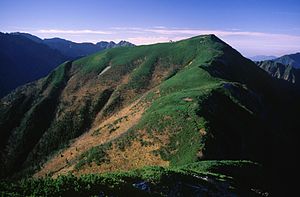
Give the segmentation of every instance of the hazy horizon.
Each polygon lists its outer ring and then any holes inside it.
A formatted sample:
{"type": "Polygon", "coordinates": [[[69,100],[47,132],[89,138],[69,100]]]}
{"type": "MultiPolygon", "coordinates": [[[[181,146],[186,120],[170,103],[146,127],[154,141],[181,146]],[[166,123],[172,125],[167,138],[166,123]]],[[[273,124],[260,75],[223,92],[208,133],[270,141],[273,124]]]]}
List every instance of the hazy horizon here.
{"type": "Polygon", "coordinates": [[[260,55],[268,55],[279,56],[300,51],[300,26],[298,18],[300,18],[300,2],[291,0],[282,2],[278,1],[263,1],[253,0],[239,1],[233,0],[224,2],[216,0],[207,2],[189,1],[182,1],[178,0],[170,2],[164,0],[147,2],[132,0],[125,2],[118,0],[107,2],[90,0],[86,1],[45,1],[37,2],[32,0],[21,2],[2,0],[0,4],[0,32],[26,32],[42,38],[50,38],[57,37],[76,42],[86,42],[111,41],[118,42],[123,39],[138,45],[162,42],[175,41],[203,34],[214,34],[248,57],[260,55]]]}

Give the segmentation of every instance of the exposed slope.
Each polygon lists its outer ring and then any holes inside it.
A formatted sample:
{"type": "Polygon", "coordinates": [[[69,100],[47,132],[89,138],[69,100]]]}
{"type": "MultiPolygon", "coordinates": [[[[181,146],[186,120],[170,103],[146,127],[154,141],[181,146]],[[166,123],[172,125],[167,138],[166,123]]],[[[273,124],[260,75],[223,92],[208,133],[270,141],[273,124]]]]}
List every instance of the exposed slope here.
{"type": "Polygon", "coordinates": [[[15,88],[26,83],[36,80],[50,73],[55,67],[68,59],[68,57],[60,53],[59,51],[52,49],[45,45],[31,40],[23,36],[11,34],[6,34],[0,33],[0,98],[8,93],[15,88]]]}
{"type": "Polygon", "coordinates": [[[295,68],[291,65],[284,65],[280,63],[273,61],[270,60],[266,61],[256,62],[257,65],[261,68],[266,71],[273,77],[284,80],[288,81],[297,85],[299,84],[300,80],[300,69],[297,69],[295,68]]]}
{"type": "MultiPolygon", "coordinates": [[[[61,174],[70,170],[69,164],[76,162],[77,157],[84,152],[88,150],[93,147],[106,143],[115,139],[119,137],[126,132],[139,121],[144,111],[146,103],[142,104],[138,100],[123,109],[115,115],[100,123],[95,123],[92,132],[87,132],[81,136],[65,150],[62,151],[55,157],[45,164],[42,170],[38,172],[35,176],[37,177],[44,176],[50,173],[56,175],[61,174]]],[[[111,170],[114,166],[110,166],[111,170]]],[[[141,156],[140,159],[144,159],[141,156]]],[[[138,157],[141,155],[137,155],[138,157]]],[[[124,157],[121,158],[124,159],[124,157]]]]}
{"type": "Polygon", "coordinates": [[[291,54],[285,55],[281,57],[274,59],[275,62],[281,63],[285,65],[290,65],[295,68],[298,69],[300,68],[300,53],[294,53],[296,54],[291,54]]]}
{"type": "Polygon", "coordinates": [[[286,165],[284,161],[294,154],[296,145],[294,136],[299,126],[297,119],[299,115],[299,94],[287,82],[275,80],[214,35],[206,35],[171,43],[167,43],[145,46],[117,48],[104,51],[60,66],[48,77],[28,86],[23,87],[1,100],[0,117],[1,135],[5,136],[2,143],[6,147],[1,149],[2,173],[12,174],[19,170],[23,172],[37,170],[36,176],[43,176],[48,173],[53,176],[69,172],[80,174],[117,170],[126,170],[141,167],[145,165],[162,165],[179,166],[205,159],[249,159],[257,161],[275,170],[286,165]],[[43,110],[50,112],[43,124],[35,122],[43,110]],[[273,161],[279,154],[281,158],[274,166],[273,161]],[[36,136],[36,140],[30,140],[25,136],[36,136]],[[50,101],[55,104],[49,106],[50,101]],[[38,166],[45,162],[44,166],[38,166]]]}

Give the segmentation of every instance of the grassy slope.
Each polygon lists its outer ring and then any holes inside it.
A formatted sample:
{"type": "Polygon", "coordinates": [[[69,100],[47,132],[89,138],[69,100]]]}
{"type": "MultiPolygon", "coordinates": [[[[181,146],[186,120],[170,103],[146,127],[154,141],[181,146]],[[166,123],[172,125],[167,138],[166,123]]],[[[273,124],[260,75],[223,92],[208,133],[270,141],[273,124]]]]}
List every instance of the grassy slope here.
{"type": "MultiPolygon", "coordinates": [[[[13,138],[10,138],[8,142],[7,157],[5,160],[7,168],[2,170],[8,171],[5,173],[10,173],[11,170],[17,170],[22,164],[26,158],[27,154],[32,150],[36,142],[38,141],[50,124],[50,122],[53,118],[58,102],[58,97],[64,87],[66,83],[65,78],[71,63],[67,62],[58,67],[39,87],[37,87],[35,91],[45,92],[45,96],[37,97],[38,92],[29,92],[30,96],[29,99],[35,98],[34,102],[30,103],[31,106],[26,113],[24,112],[23,117],[19,117],[20,119],[14,121],[18,122],[17,127],[12,131],[13,138]]],[[[6,116],[7,113],[14,113],[14,111],[10,109],[4,111],[3,116],[6,116]]],[[[10,132],[8,129],[6,130],[2,130],[2,132],[10,132]]],[[[5,122],[1,123],[5,126],[5,122]]],[[[29,98],[24,97],[25,100],[29,98]]],[[[24,93],[20,94],[23,95],[24,93]]]]}
{"type": "MultiPolygon", "coordinates": [[[[157,59],[164,58],[169,63],[164,66],[170,66],[178,64],[183,65],[183,68],[173,76],[162,83],[158,86],[161,96],[157,99],[152,100],[152,104],[136,127],[131,130],[131,135],[126,135],[116,140],[116,144],[124,140],[129,143],[132,138],[139,138],[137,130],[146,128],[150,135],[154,131],[165,132],[164,135],[170,136],[170,143],[159,151],[163,159],[171,161],[171,165],[179,165],[189,163],[197,160],[197,153],[204,145],[198,131],[205,126],[205,120],[197,116],[196,112],[199,106],[197,101],[206,98],[212,90],[221,86],[221,80],[214,78],[206,71],[197,66],[211,61],[217,56],[222,54],[221,48],[225,45],[221,42],[216,42],[209,36],[206,37],[199,37],[192,39],[179,42],[175,44],[161,44],[137,47],[127,51],[125,47],[109,51],[111,62],[123,65],[145,56],[142,64],[132,72],[131,81],[123,88],[131,88],[138,89],[143,88],[148,81],[147,77],[151,71],[150,67],[154,65],[153,58],[157,59]],[[192,103],[184,100],[186,98],[194,99],[192,103]],[[170,120],[161,121],[167,116],[172,118],[170,120]],[[176,155],[170,153],[176,151],[176,155]],[[129,140],[121,138],[130,138],[129,140]],[[118,56],[114,55],[116,52],[118,56]]],[[[82,65],[96,61],[99,56],[95,55],[91,60],[79,60],[82,65]]],[[[98,67],[93,68],[89,66],[89,72],[95,71],[98,67]]],[[[88,162],[92,160],[93,154],[89,154],[88,162]]],[[[151,92],[148,97],[151,101],[151,92]]],[[[95,152],[102,152],[101,150],[97,151],[93,150],[95,152]]],[[[101,69],[96,71],[101,73],[101,69]]],[[[102,150],[103,146],[98,147],[102,150]]],[[[101,161],[104,158],[100,157],[101,161]]]]}
{"type": "MultiPolygon", "coordinates": [[[[125,90],[124,95],[126,94],[126,90],[132,89],[138,92],[142,91],[146,89],[152,74],[154,63],[160,59],[163,59],[165,66],[170,67],[177,64],[184,65],[188,63],[195,56],[197,45],[192,45],[188,41],[175,44],[163,44],[133,48],[118,48],[102,52],[74,62],[70,72],[74,73],[75,77],[84,81],[84,79],[89,80],[88,77],[91,76],[95,78],[108,64],[112,64],[112,69],[116,75],[111,75],[117,78],[126,74],[130,73],[130,81],[119,88],[125,90]],[[141,61],[141,63],[133,63],[136,61],[141,61]]],[[[27,153],[34,146],[36,150],[29,155],[29,163],[32,162],[32,158],[39,158],[39,155],[45,155],[51,153],[48,151],[59,148],[70,139],[77,136],[87,128],[81,128],[81,118],[79,121],[79,126],[74,114],[75,112],[65,113],[71,115],[66,115],[59,120],[49,121],[45,122],[45,126],[52,122],[50,127],[47,131],[43,130],[38,131],[44,133],[37,145],[35,140],[30,142],[27,153]],[[76,135],[67,135],[70,137],[64,138],[56,139],[57,134],[54,133],[68,132],[65,130],[75,130],[76,135]],[[82,131],[77,132],[78,128],[82,131]],[[70,116],[74,117],[70,119],[70,116]],[[63,126],[67,124],[69,126],[63,126]]],[[[36,89],[33,95],[34,102],[38,102],[39,98],[44,96],[48,96],[50,90],[50,94],[52,88],[60,85],[61,81],[68,80],[68,78],[63,75],[64,66],[61,66],[49,76],[42,85],[41,90],[36,89]]],[[[25,154],[22,153],[22,158],[7,158],[7,160],[11,160],[20,164],[24,161],[25,154]]],[[[30,124],[27,119],[22,119],[22,125],[30,124]]],[[[10,138],[15,139],[15,136],[21,132],[15,131],[10,138]]],[[[16,91],[15,95],[22,95],[23,91],[16,91]]],[[[8,130],[12,130],[19,124],[15,124],[13,128],[9,127],[8,130]]],[[[20,142],[14,140],[16,145],[18,146],[20,142]]],[[[2,117],[4,118],[8,113],[4,113],[2,117]]],[[[28,115],[29,118],[35,115],[35,111],[33,115],[28,115]]],[[[6,126],[7,122],[3,121],[3,125],[6,126]]],[[[80,106],[81,110],[85,108],[85,106],[80,106]]],[[[11,107],[8,112],[14,111],[11,107]]],[[[57,94],[54,99],[59,97],[57,94]]],[[[22,128],[18,128],[17,130],[22,130],[22,128]]],[[[171,68],[170,72],[174,72],[171,68]]],[[[25,96],[29,96],[26,92],[25,96]]],[[[90,95],[94,97],[98,95],[90,95]]],[[[89,108],[86,110],[94,110],[89,108]]],[[[11,98],[14,100],[15,96],[11,98]]]]}
{"type": "MultiPolygon", "coordinates": [[[[225,102],[231,102],[234,108],[233,114],[238,112],[246,119],[250,119],[249,124],[256,124],[253,128],[258,127],[259,122],[253,116],[257,115],[253,108],[259,108],[258,98],[252,95],[250,99],[246,99],[242,100],[231,93],[244,94],[248,93],[248,89],[244,87],[236,88],[237,84],[230,85],[226,79],[227,76],[225,72],[230,72],[235,71],[238,77],[233,75],[232,81],[244,80],[240,75],[248,76],[244,79],[246,80],[252,77],[269,78],[250,63],[253,68],[257,70],[258,74],[255,71],[247,72],[246,65],[237,65],[241,59],[240,55],[214,36],[204,36],[178,42],[174,44],[162,44],[138,47],[129,51],[125,51],[117,56],[112,55],[112,62],[118,62],[124,65],[125,56],[130,63],[130,57],[139,57],[149,50],[154,52],[144,58],[145,60],[137,69],[133,70],[133,76],[130,82],[126,85],[129,89],[133,83],[137,83],[140,85],[133,88],[141,88],[147,80],[144,76],[151,72],[150,66],[144,67],[149,61],[153,67],[153,55],[158,59],[163,58],[171,60],[172,64],[179,64],[183,65],[180,70],[164,81],[155,88],[155,91],[159,90],[159,97],[155,96],[154,90],[149,92],[147,98],[152,103],[138,124],[128,132],[128,135],[123,135],[112,143],[129,145],[134,138],[143,141],[143,137],[139,135],[139,131],[145,129],[150,137],[154,139],[154,143],[157,134],[168,136],[168,143],[163,145],[158,151],[162,158],[171,162],[171,165],[178,166],[192,162],[204,157],[205,146],[208,140],[218,140],[219,145],[213,144],[212,147],[217,146],[222,147],[226,153],[226,143],[230,143],[230,139],[223,144],[220,137],[213,139],[217,134],[212,133],[213,128],[208,128],[208,117],[206,117],[207,106],[203,105],[211,96],[214,92],[218,92],[221,98],[225,98],[225,102]],[[231,55],[238,60],[231,60],[232,65],[227,65],[231,70],[225,67],[222,71],[226,77],[223,79],[212,75],[209,71],[210,67],[216,66],[212,63],[217,59],[228,58],[223,56],[226,49],[237,54],[231,55]],[[228,83],[233,90],[229,90],[223,85],[228,83]],[[200,134],[201,129],[208,134],[200,134]],[[255,101],[247,101],[251,99],[255,101]]],[[[250,154],[246,151],[242,152],[241,147],[237,146],[227,151],[230,157],[235,159],[242,158],[249,158],[250,154]]],[[[243,134],[235,133],[230,134],[234,140],[240,143],[240,134],[244,138],[251,137],[249,141],[257,136],[247,133],[248,129],[243,134]]],[[[221,157],[216,151],[209,152],[208,157],[215,158],[221,157]]],[[[92,150],[95,152],[103,152],[107,151],[107,146],[98,146],[99,151],[92,150]]],[[[222,108],[223,103],[222,99],[219,99],[211,105],[216,105],[222,108]]],[[[245,129],[243,124],[238,124],[234,129],[235,132],[240,132],[237,130],[245,129]]],[[[96,161],[92,158],[99,155],[89,154],[89,158],[85,161],[96,161]]],[[[233,124],[240,117],[234,117],[228,124],[233,124]]],[[[240,146],[247,146],[251,143],[251,149],[256,145],[251,142],[240,146]]],[[[223,114],[219,112],[216,116],[222,116],[223,114]]],[[[102,156],[99,160],[106,161],[102,156]]],[[[116,51],[108,51],[112,54],[116,51]]],[[[251,85],[255,87],[255,81],[251,85]]],[[[81,166],[84,161],[80,161],[81,166]]]]}

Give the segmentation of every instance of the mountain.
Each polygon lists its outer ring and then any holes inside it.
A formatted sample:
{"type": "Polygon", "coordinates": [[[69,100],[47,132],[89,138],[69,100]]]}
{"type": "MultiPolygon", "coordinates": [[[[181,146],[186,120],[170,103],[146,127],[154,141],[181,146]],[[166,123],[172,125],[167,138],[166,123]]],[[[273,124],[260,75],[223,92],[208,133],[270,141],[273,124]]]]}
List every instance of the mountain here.
{"type": "Polygon", "coordinates": [[[77,43],[62,39],[58,38],[52,38],[50,39],[44,39],[43,42],[44,43],[50,47],[54,49],[58,50],[62,53],[71,57],[80,57],[88,55],[105,49],[118,47],[123,46],[121,47],[128,46],[134,46],[134,45],[128,42],[124,41],[120,41],[119,43],[112,42],[104,42],[106,41],[99,42],[95,44],[91,43],[77,43]]]}
{"type": "Polygon", "coordinates": [[[10,184],[6,181],[0,184],[10,194],[14,192],[21,195],[32,195],[34,191],[43,196],[44,192],[61,195],[63,191],[73,195],[82,193],[86,195],[112,195],[116,192],[125,194],[139,192],[149,195],[175,196],[180,194],[190,196],[192,192],[218,196],[262,196],[266,190],[275,192],[291,182],[287,177],[297,166],[296,158],[298,147],[297,133],[300,127],[298,119],[300,111],[299,100],[299,91],[286,81],[275,79],[220,39],[213,35],[203,35],[175,42],[141,46],[112,48],[77,60],[63,63],[46,77],[34,82],[20,87],[2,99],[0,104],[1,176],[18,178],[27,176],[60,178],[56,179],[36,179],[10,184]],[[82,175],[109,172],[114,174],[90,175],[82,175]],[[251,160],[246,165],[240,160],[251,160]]]}
{"type": "Polygon", "coordinates": [[[63,39],[59,38],[41,39],[37,37],[27,33],[25,33],[16,32],[11,34],[16,35],[21,35],[30,39],[36,42],[45,44],[51,48],[59,51],[66,56],[74,58],[76,58],[92,54],[93,53],[106,49],[118,47],[122,47],[135,46],[135,45],[129,42],[125,41],[121,41],[118,43],[111,41],[110,42],[102,41],[95,44],[91,43],[78,43],[63,39]]]}
{"type": "Polygon", "coordinates": [[[58,65],[65,61],[84,56],[109,48],[129,46],[135,46],[127,41],[121,41],[117,44],[113,42],[100,42],[96,44],[88,43],[77,43],[58,38],[46,39],[40,39],[39,37],[26,33],[15,32],[8,34],[0,33],[0,59],[1,63],[0,68],[0,98],[2,97],[17,87],[24,84],[38,79],[47,75],[58,65]]]}
{"type": "Polygon", "coordinates": [[[285,80],[295,84],[296,86],[300,87],[300,53],[296,53],[294,54],[284,55],[284,56],[271,60],[259,61],[255,62],[259,67],[266,71],[272,76],[276,78],[285,80]]]}
{"type": "Polygon", "coordinates": [[[9,34],[12,34],[10,35],[22,36],[27,38],[33,41],[38,43],[42,43],[43,41],[42,39],[38,37],[28,33],[14,32],[13,32],[9,34]]]}
{"type": "Polygon", "coordinates": [[[259,56],[255,56],[248,58],[251,59],[253,61],[259,61],[272,60],[276,58],[276,56],[272,56],[258,55],[259,56]]]}
{"type": "Polygon", "coordinates": [[[1,98],[13,89],[19,86],[29,82],[33,81],[42,77],[46,75],[55,68],[59,64],[63,63],[65,61],[70,58],[51,48],[47,46],[38,42],[33,41],[32,42],[33,38],[29,39],[26,37],[18,35],[0,33],[0,97],[1,98]]]}
{"type": "Polygon", "coordinates": [[[299,69],[300,67],[300,53],[296,53],[294,54],[284,55],[284,56],[274,59],[275,62],[281,63],[285,65],[290,65],[297,69],[299,69]]]}
{"type": "Polygon", "coordinates": [[[275,61],[267,60],[268,61],[264,61],[256,62],[256,63],[259,67],[266,71],[272,76],[276,78],[285,80],[295,84],[299,84],[300,82],[300,69],[297,69],[295,68],[291,65],[285,65],[281,63],[279,63],[275,61]]]}

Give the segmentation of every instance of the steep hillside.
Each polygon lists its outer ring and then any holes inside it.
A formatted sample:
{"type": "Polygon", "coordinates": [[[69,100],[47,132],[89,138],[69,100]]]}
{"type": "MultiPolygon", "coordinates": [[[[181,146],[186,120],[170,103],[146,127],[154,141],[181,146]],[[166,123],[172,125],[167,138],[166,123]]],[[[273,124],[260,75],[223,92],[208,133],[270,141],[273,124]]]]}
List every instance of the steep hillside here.
{"type": "MultiPolygon", "coordinates": [[[[65,62],[48,76],[38,81],[19,88],[1,100],[0,112],[1,148],[1,176],[11,176],[34,175],[34,177],[56,176],[70,172],[76,175],[124,170],[130,170],[152,165],[178,167],[202,160],[213,159],[246,159],[261,163],[270,173],[279,172],[287,166],[286,159],[292,160],[296,147],[296,132],[299,127],[299,92],[286,82],[276,80],[214,35],[204,35],[176,42],[134,47],[115,48],[94,54],[72,62],[65,62]]],[[[288,163],[289,167],[293,167],[293,163],[288,163]]]]}
{"type": "Polygon", "coordinates": [[[26,83],[33,81],[45,76],[51,72],[55,67],[68,59],[68,56],[63,55],[59,51],[52,49],[45,45],[31,40],[25,37],[19,35],[15,35],[7,34],[0,33],[0,98],[8,93],[15,88],[26,83]]]}
{"type": "Polygon", "coordinates": [[[266,71],[272,76],[276,78],[285,80],[295,84],[299,84],[300,78],[300,69],[297,69],[295,68],[291,65],[286,65],[273,61],[270,60],[266,61],[256,62],[257,65],[261,68],[266,71]]]}
{"type": "Polygon", "coordinates": [[[300,68],[300,53],[294,53],[296,54],[291,54],[285,55],[281,57],[274,59],[275,62],[281,63],[285,65],[290,65],[295,68],[298,69],[300,68]]]}

